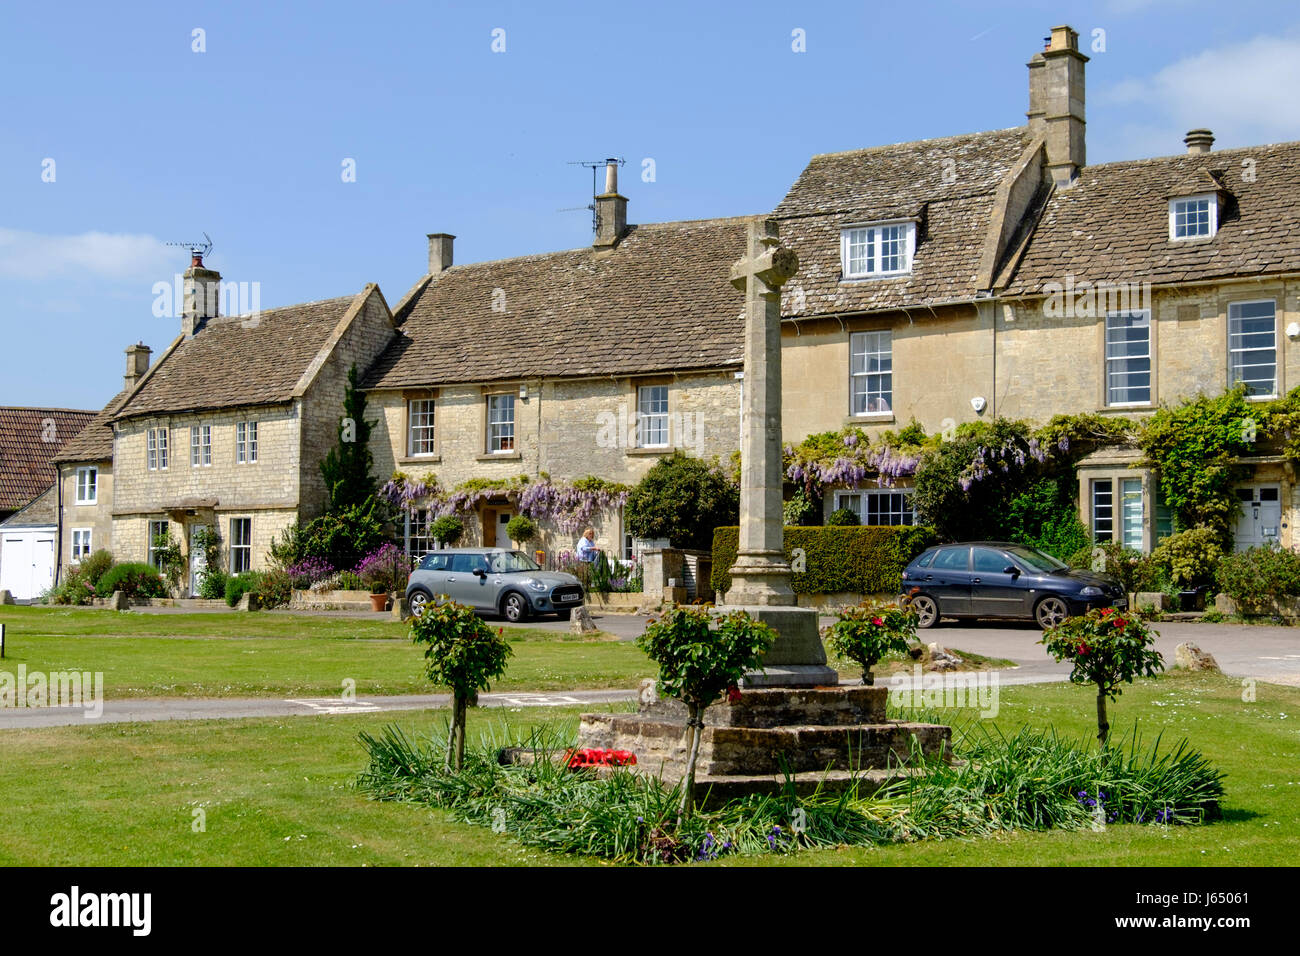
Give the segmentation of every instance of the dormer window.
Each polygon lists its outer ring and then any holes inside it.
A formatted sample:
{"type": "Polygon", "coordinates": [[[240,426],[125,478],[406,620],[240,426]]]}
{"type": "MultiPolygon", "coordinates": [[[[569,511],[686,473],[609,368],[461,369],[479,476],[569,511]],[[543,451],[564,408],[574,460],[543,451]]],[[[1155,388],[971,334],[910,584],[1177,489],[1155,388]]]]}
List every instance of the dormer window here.
{"type": "Polygon", "coordinates": [[[841,232],[842,272],[845,279],[869,278],[904,275],[911,273],[915,242],[915,221],[898,221],[846,228],[841,232]]]}
{"type": "Polygon", "coordinates": [[[1213,237],[1217,230],[1218,198],[1214,193],[1170,199],[1169,204],[1169,236],[1171,241],[1213,237]]]}

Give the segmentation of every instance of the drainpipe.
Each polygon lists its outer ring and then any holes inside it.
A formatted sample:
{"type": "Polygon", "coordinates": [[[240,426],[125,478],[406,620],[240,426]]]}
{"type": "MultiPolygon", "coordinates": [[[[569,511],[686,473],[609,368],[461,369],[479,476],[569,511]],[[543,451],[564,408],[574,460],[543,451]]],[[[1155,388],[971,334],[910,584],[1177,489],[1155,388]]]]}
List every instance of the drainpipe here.
{"type": "Polygon", "coordinates": [[[64,512],[62,488],[62,466],[56,466],[56,476],[57,490],[56,494],[57,504],[56,549],[56,565],[54,579],[54,587],[58,587],[60,583],[62,559],[62,552],[64,521],[64,512]]]}

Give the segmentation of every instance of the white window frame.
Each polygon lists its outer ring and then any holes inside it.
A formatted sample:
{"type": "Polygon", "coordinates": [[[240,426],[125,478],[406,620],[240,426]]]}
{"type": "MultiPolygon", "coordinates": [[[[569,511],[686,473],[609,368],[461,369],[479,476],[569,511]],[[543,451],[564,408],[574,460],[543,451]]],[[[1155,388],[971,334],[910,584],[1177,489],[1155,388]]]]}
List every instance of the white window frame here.
{"type": "MultiPolygon", "coordinates": [[[[1273,341],[1272,348],[1274,373],[1272,390],[1266,394],[1250,394],[1247,398],[1263,400],[1277,398],[1279,394],[1280,352],[1278,345],[1278,326],[1277,303],[1274,298],[1245,300],[1228,303],[1227,314],[1227,332],[1228,374],[1229,388],[1242,382],[1238,370],[1247,366],[1236,361],[1237,354],[1264,351],[1257,348],[1253,349],[1233,348],[1233,334],[1234,312],[1244,306],[1267,304],[1271,306],[1273,314],[1273,341]]],[[[1238,323],[1242,319],[1239,313],[1235,318],[1238,323]]]]}
{"type": "Polygon", "coordinates": [[[147,470],[151,471],[168,470],[168,427],[155,427],[147,430],[147,470]]]}
{"type": "Polygon", "coordinates": [[[851,333],[849,340],[849,373],[850,415],[856,418],[891,418],[893,413],[892,329],[877,329],[851,333]],[[888,390],[877,389],[873,391],[866,387],[872,376],[887,376],[889,381],[888,390]],[[869,366],[872,356],[879,362],[882,356],[888,356],[889,370],[871,370],[869,366]],[[863,358],[863,371],[856,371],[855,357],[860,354],[863,358]],[[859,349],[859,342],[874,344],[869,351],[865,346],[859,349]],[[888,349],[880,349],[881,336],[888,349]],[[862,380],[864,387],[860,390],[858,380],[862,380]],[[872,409],[873,401],[878,406],[872,409]],[[859,404],[859,395],[863,400],[859,404]]]}
{"type": "MultiPolygon", "coordinates": [[[[1104,344],[1104,367],[1107,407],[1122,407],[1145,406],[1152,404],[1153,394],[1152,316],[1149,309],[1134,309],[1125,311],[1108,312],[1106,316],[1103,340],[1104,344]],[[1145,320],[1146,338],[1146,352],[1141,355],[1131,354],[1111,356],[1111,344],[1112,320],[1124,317],[1136,317],[1140,316],[1145,320]],[[1113,383],[1113,379],[1116,375],[1125,376],[1142,373],[1129,371],[1117,371],[1112,368],[1112,363],[1120,364],[1142,359],[1146,360],[1148,381],[1146,386],[1147,396],[1145,400],[1131,401],[1117,401],[1114,397],[1116,391],[1129,391],[1129,385],[1119,390],[1113,383]]],[[[1135,326],[1120,326],[1119,330],[1131,328],[1135,326]]]]}
{"type": "Polygon", "coordinates": [[[486,395],[487,449],[489,454],[516,454],[517,446],[515,431],[515,395],[511,393],[497,393],[486,395]],[[499,410],[504,406],[508,406],[510,414],[508,418],[499,415],[499,410]]]}
{"type": "Polygon", "coordinates": [[[212,462],[211,425],[190,426],[190,435],[191,467],[210,467],[212,462]]]}
{"type": "Polygon", "coordinates": [[[170,522],[166,519],[149,519],[147,527],[147,563],[161,573],[162,569],[157,554],[156,539],[164,535],[170,535],[170,522]]]}
{"type": "Polygon", "coordinates": [[[76,474],[76,481],[75,504],[80,505],[97,505],[97,486],[98,470],[96,466],[77,467],[76,474]]]}
{"type": "Polygon", "coordinates": [[[1217,234],[1218,197],[1214,192],[1173,198],[1169,200],[1168,211],[1169,239],[1176,242],[1191,240],[1202,240],[1212,238],[1217,234]],[[1183,235],[1178,235],[1178,219],[1180,214],[1185,215],[1184,209],[1191,203],[1207,202],[1208,232],[1183,235]]]}
{"type": "Polygon", "coordinates": [[[408,403],[408,457],[430,457],[436,455],[435,434],[435,423],[436,405],[434,399],[411,399],[408,403]]]}
{"type": "Polygon", "coordinates": [[[915,513],[911,503],[910,489],[891,488],[889,489],[860,489],[835,492],[833,502],[835,511],[847,507],[856,513],[862,526],[869,524],[868,515],[871,510],[868,506],[868,501],[873,498],[887,505],[883,510],[879,505],[874,509],[877,516],[884,515],[890,518],[897,516],[899,521],[888,520],[884,526],[915,526],[915,513]],[[901,498],[901,508],[894,508],[894,497],[901,498]]]}
{"type": "Polygon", "coordinates": [[[1090,496],[1090,530],[1095,543],[1115,541],[1116,523],[1114,478],[1097,478],[1091,480],[1089,492],[1090,496]],[[1105,506],[1109,513],[1101,520],[1098,516],[1100,493],[1104,488],[1105,494],[1105,506]],[[1105,527],[1098,527],[1101,521],[1105,521],[1105,527]]]}
{"type": "Polygon", "coordinates": [[[667,385],[644,385],[637,388],[637,439],[638,447],[647,448],[667,448],[670,442],[669,425],[669,397],[667,385]]]}
{"type": "Polygon", "coordinates": [[[71,533],[71,547],[72,551],[71,560],[72,564],[78,564],[92,553],[92,528],[72,528],[71,533]]]}
{"type": "Polygon", "coordinates": [[[251,554],[252,540],[251,517],[245,516],[229,518],[229,569],[231,574],[241,573],[251,569],[251,554]],[[247,528],[246,539],[236,534],[236,529],[240,527],[247,528]]]}
{"type": "Polygon", "coordinates": [[[236,423],[236,464],[243,464],[258,463],[258,421],[247,421],[236,423]]]}
{"type": "Polygon", "coordinates": [[[861,279],[909,275],[912,271],[916,241],[916,222],[911,220],[896,220],[846,227],[841,230],[841,253],[842,275],[844,279],[861,279]],[[896,268],[886,268],[886,246],[895,247],[896,268]],[[862,248],[862,256],[853,256],[854,248],[862,248]]]}

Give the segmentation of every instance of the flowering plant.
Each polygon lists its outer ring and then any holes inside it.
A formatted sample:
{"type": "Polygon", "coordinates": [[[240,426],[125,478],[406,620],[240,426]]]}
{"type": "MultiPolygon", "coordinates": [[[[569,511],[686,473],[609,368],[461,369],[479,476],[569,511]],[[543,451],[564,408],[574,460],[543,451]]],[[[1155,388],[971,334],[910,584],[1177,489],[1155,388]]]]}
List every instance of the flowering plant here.
{"type": "Polygon", "coordinates": [[[1109,729],[1105,701],[1118,699],[1121,683],[1131,683],[1136,676],[1153,676],[1163,668],[1163,659],[1153,645],[1158,633],[1146,626],[1138,617],[1112,608],[1090,610],[1086,615],[1068,618],[1045,631],[1040,642],[1057,661],[1070,661],[1073,666],[1069,681],[1078,684],[1094,684],[1097,689],[1098,741],[1105,747],[1109,729]]]}
{"type": "Polygon", "coordinates": [[[629,751],[622,750],[595,748],[585,748],[583,749],[573,749],[566,751],[565,764],[570,769],[605,766],[615,767],[636,765],[637,761],[636,755],[629,751]]]}
{"type": "Polygon", "coordinates": [[[851,659],[862,667],[864,685],[874,685],[873,667],[883,656],[891,651],[905,653],[916,636],[918,613],[909,606],[868,600],[840,613],[837,622],[825,629],[824,634],[830,647],[841,656],[851,659]]]}
{"type": "Polygon", "coordinates": [[[292,583],[292,587],[299,589],[307,589],[319,581],[328,577],[333,574],[335,570],[328,560],[318,557],[306,557],[285,569],[292,583]]]}
{"type": "Polygon", "coordinates": [[[386,543],[367,554],[355,568],[354,573],[369,585],[374,593],[384,593],[397,589],[405,584],[405,579],[412,569],[412,560],[392,543],[386,543]]]}

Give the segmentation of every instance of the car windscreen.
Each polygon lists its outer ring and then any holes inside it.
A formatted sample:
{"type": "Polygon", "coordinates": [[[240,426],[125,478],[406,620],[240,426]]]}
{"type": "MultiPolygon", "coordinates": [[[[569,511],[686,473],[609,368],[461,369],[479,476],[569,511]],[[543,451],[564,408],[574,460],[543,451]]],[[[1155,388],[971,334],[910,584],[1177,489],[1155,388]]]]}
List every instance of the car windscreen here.
{"type": "Polygon", "coordinates": [[[531,558],[522,552],[512,551],[493,554],[489,556],[491,572],[496,573],[503,573],[541,570],[540,566],[531,558]]]}
{"type": "Polygon", "coordinates": [[[1055,571],[1068,570],[1068,565],[1049,555],[1035,549],[1020,547],[1007,549],[1013,558],[1030,570],[1041,573],[1050,573],[1055,571]]]}

